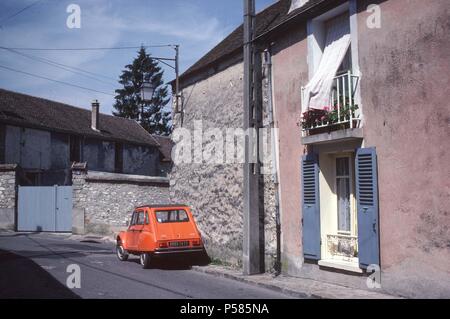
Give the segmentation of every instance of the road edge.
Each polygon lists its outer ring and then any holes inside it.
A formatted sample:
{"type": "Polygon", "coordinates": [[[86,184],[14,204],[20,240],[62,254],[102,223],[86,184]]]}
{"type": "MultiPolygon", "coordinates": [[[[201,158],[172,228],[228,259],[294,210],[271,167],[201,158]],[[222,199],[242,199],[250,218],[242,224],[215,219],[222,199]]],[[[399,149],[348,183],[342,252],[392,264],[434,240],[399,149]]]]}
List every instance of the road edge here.
{"type": "MultiPolygon", "coordinates": [[[[193,266],[192,270],[222,278],[225,278],[245,283],[253,286],[266,288],[276,292],[282,293],[288,296],[300,299],[342,299],[342,296],[327,291],[326,287],[319,289],[298,289],[298,290],[283,286],[282,282],[273,282],[278,278],[274,275],[266,274],[247,276],[236,270],[230,268],[213,265],[208,266],[193,266]]],[[[373,292],[336,285],[332,285],[337,289],[342,290],[348,298],[353,299],[404,299],[401,297],[379,292],[373,292]]],[[[291,281],[296,280],[312,281],[312,279],[305,279],[290,277],[288,277],[281,275],[281,278],[291,281]]],[[[315,284],[320,285],[321,282],[315,281],[315,284]]],[[[323,285],[329,286],[332,284],[326,283],[323,285]]]]}

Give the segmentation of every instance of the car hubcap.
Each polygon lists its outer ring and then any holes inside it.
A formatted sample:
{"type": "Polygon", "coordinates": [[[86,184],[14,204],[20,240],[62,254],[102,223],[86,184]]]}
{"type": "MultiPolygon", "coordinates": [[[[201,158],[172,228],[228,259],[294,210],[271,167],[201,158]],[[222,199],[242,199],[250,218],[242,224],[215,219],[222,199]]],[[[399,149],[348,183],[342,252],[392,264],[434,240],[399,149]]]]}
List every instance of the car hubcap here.
{"type": "Polygon", "coordinates": [[[123,247],[119,246],[118,245],[117,252],[119,258],[123,258],[123,247]]]}

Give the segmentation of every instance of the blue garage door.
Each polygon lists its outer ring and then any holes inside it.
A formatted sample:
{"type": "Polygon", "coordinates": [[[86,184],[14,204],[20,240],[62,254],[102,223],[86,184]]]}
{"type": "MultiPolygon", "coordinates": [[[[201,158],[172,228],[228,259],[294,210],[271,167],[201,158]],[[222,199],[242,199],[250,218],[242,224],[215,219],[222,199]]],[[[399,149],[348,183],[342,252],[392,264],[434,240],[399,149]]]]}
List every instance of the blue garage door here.
{"type": "Polygon", "coordinates": [[[72,232],[72,186],[36,187],[23,187],[19,186],[18,197],[18,231],[31,231],[54,232],[72,232]]]}

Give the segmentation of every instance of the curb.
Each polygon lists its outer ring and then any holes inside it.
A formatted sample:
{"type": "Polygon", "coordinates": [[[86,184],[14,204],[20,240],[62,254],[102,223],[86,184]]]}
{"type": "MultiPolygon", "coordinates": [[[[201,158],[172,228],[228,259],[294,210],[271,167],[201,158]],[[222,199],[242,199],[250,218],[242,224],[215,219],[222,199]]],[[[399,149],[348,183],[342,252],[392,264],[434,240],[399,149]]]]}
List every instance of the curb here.
{"type": "Polygon", "coordinates": [[[301,292],[287,288],[283,288],[279,286],[272,284],[258,282],[245,277],[244,275],[236,275],[219,271],[212,269],[208,269],[204,267],[198,266],[193,266],[192,269],[198,272],[212,275],[223,278],[231,279],[237,281],[249,284],[256,287],[262,287],[277,292],[282,293],[295,298],[302,299],[323,299],[323,297],[314,294],[310,294],[303,292],[301,292]]]}
{"type": "Polygon", "coordinates": [[[72,234],[66,239],[70,240],[74,240],[82,242],[90,242],[88,241],[103,243],[115,243],[115,239],[111,236],[105,236],[92,234],[80,235],[75,235],[72,234]]]}
{"type": "MultiPolygon", "coordinates": [[[[250,276],[246,276],[234,270],[225,268],[220,268],[214,269],[213,267],[203,266],[193,266],[192,270],[202,273],[209,274],[218,277],[225,278],[245,283],[257,287],[262,287],[277,292],[282,293],[288,296],[300,299],[340,299],[337,295],[336,289],[344,289],[344,294],[348,295],[341,298],[345,299],[347,298],[352,299],[403,299],[403,297],[387,294],[382,292],[372,293],[364,291],[359,289],[354,289],[350,287],[345,287],[328,283],[324,283],[324,285],[333,286],[332,292],[327,291],[328,288],[324,287],[320,289],[309,289],[305,287],[301,290],[285,287],[280,281],[280,284],[261,281],[260,280],[277,278],[266,274],[265,275],[266,278],[257,278],[250,276]],[[348,293],[352,290],[354,294],[348,293]],[[355,290],[360,292],[355,293],[355,290]]],[[[289,279],[289,277],[282,276],[281,278],[289,279]]]]}

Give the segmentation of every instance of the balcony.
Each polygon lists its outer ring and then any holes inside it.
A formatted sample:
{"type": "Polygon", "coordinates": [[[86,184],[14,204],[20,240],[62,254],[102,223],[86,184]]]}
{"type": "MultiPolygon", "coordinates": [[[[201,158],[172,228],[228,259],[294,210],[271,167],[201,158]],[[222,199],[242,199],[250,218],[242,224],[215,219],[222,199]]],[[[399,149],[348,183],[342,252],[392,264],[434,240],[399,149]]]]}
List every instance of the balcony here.
{"type": "MultiPolygon", "coordinates": [[[[330,141],[338,139],[362,138],[361,121],[361,113],[358,105],[356,101],[356,94],[359,83],[359,77],[354,75],[349,70],[348,72],[334,77],[331,93],[330,100],[333,104],[323,110],[312,109],[307,112],[303,113],[301,121],[302,129],[302,143],[304,145],[330,141]]],[[[305,89],[302,87],[302,106],[305,102],[305,89]]]]}

